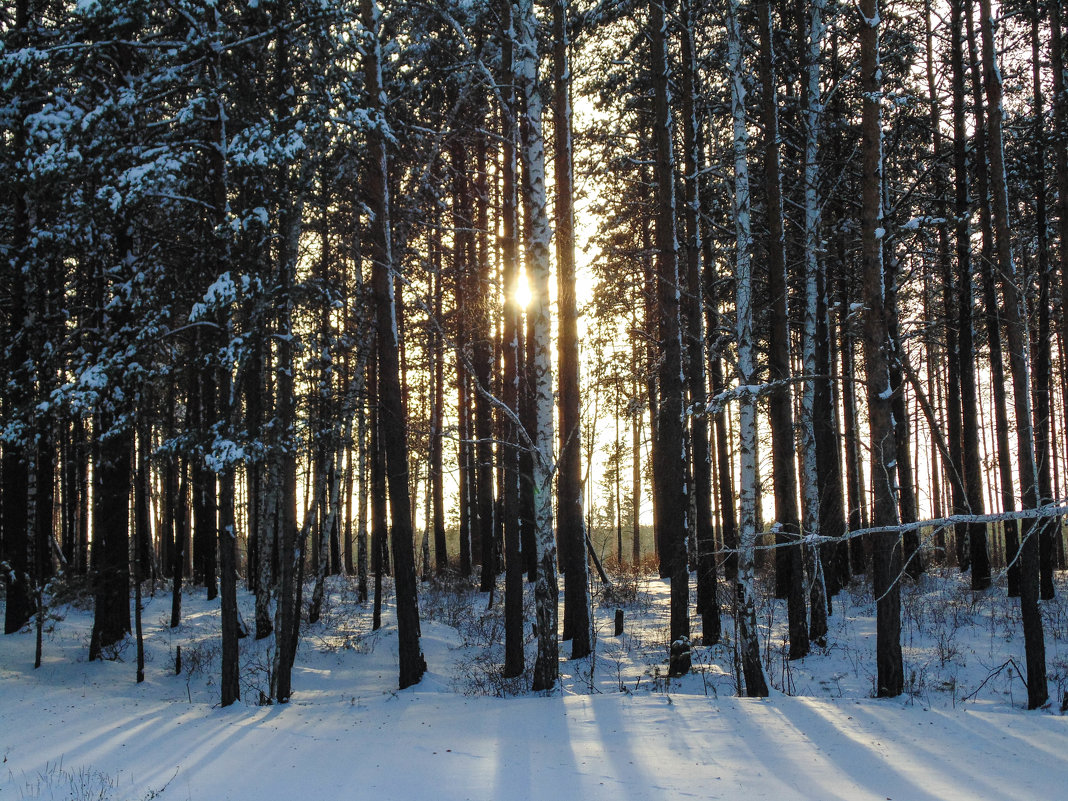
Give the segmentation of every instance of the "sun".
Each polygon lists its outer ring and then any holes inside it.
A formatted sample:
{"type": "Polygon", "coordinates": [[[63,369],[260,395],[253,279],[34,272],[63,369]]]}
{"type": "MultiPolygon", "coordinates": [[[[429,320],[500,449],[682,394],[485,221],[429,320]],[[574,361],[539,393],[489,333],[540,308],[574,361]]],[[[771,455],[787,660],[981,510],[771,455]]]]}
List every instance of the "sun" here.
{"type": "Polygon", "coordinates": [[[515,301],[521,310],[526,310],[529,306],[532,299],[532,295],[529,283],[524,269],[521,268],[516,280],[515,295],[515,301]]]}

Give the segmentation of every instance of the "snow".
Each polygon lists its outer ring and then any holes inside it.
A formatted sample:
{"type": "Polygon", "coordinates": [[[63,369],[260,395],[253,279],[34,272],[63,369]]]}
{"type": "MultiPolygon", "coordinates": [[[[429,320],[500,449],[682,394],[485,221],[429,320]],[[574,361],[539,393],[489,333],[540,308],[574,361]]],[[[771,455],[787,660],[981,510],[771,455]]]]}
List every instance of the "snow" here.
{"type": "MultiPolygon", "coordinates": [[[[357,604],[350,580],[331,578],[323,622],[306,627],[294,669],[294,699],[286,706],[256,706],[271,641],[241,641],[243,703],[218,709],[219,603],[203,601],[203,590],[185,593],[182,626],[168,629],[170,594],[163,589],[145,599],[146,682],[135,685],[132,643],[116,661],[85,662],[92,613],[79,606],[58,606],[46,627],[43,667],[33,671],[34,636],[30,628],[0,640],[0,798],[187,799],[283,801],[301,797],[407,799],[680,799],[1025,799],[1062,797],[1068,776],[1066,718],[1048,710],[1022,711],[1026,693],[1006,659],[1022,664],[1018,616],[1000,589],[972,596],[959,575],[929,577],[904,589],[903,639],[908,694],[896,699],[870,699],[874,670],[874,612],[870,592],[855,584],[835,598],[829,644],[802,661],[785,662],[780,647],[784,606],[765,598],[760,630],[769,679],[780,688],[764,701],[735,698],[729,646],[693,647],[694,671],[684,678],[667,680],[664,642],[668,583],[654,578],[640,580],[625,604],[626,635],[609,637],[616,600],[601,598],[597,619],[597,657],[561,664],[563,689],[551,695],[507,693],[486,655],[499,656],[494,616],[485,614],[487,595],[422,587],[423,647],[430,671],[418,686],[397,693],[396,636],[388,604],[382,631],[370,632],[370,606],[357,604]],[[104,794],[67,795],[69,781],[112,787],[104,794]],[[173,676],[174,646],[182,644],[184,673],[173,676]],[[767,631],[768,603],[774,604],[775,632],[767,631]]],[[[1063,625],[1047,630],[1048,660],[1063,690],[1067,650],[1063,625]]],[[[1050,620],[1065,620],[1065,583],[1059,579],[1059,599],[1047,605],[1050,620]]],[[[252,619],[253,597],[239,593],[243,616],[252,619]]]]}

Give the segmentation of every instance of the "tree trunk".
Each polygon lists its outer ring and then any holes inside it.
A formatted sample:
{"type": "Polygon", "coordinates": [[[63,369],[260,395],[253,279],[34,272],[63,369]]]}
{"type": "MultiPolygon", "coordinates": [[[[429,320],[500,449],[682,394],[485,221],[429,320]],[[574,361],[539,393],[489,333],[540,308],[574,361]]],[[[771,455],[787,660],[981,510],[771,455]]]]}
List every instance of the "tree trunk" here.
{"type": "MultiPolygon", "coordinates": [[[[1009,428],[1006,401],[1003,355],[999,320],[1000,316],[993,265],[995,257],[994,251],[987,137],[987,121],[983,108],[979,58],[972,16],[972,4],[968,3],[966,16],[969,53],[968,59],[972,66],[972,84],[975,122],[972,152],[976,154],[975,168],[976,174],[977,202],[979,206],[982,243],[979,265],[982,279],[991,379],[991,386],[999,388],[992,393],[995,416],[995,433],[1001,490],[1002,512],[1012,512],[1017,508],[1013,490],[1012,466],[1008,440],[1009,428]]],[[[1019,563],[1016,556],[1019,550],[1018,523],[1012,520],[1004,522],[1006,561],[1008,565],[1008,594],[1014,597],[1019,595],[1019,563]]]]}
{"type": "MultiPolygon", "coordinates": [[[[20,443],[3,442],[1,511],[0,529],[3,533],[2,559],[7,562],[4,571],[6,591],[4,634],[16,633],[31,619],[36,607],[32,589],[29,538],[29,523],[28,448],[20,443]]],[[[27,339],[29,332],[24,330],[26,315],[25,281],[22,269],[14,269],[7,315],[7,346],[10,350],[4,367],[6,377],[14,378],[22,373],[22,366],[29,356],[27,339]]],[[[29,178],[20,172],[12,187],[11,247],[17,257],[28,244],[29,222],[26,193],[29,188],[25,183],[29,178]]],[[[14,380],[10,389],[4,387],[4,421],[23,413],[29,381],[14,380]]],[[[30,27],[30,0],[20,0],[16,3],[12,46],[25,38],[30,27]]],[[[22,159],[27,147],[27,135],[25,123],[14,125],[12,151],[16,159],[22,159]]],[[[17,116],[21,121],[24,115],[18,112],[17,116]]]]}
{"type": "MultiPolygon", "coordinates": [[[[889,318],[894,310],[887,308],[883,256],[883,165],[880,97],[882,89],[879,49],[879,0],[862,0],[860,7],[861,78],[864,95],[862,118],[863,171],[862,176],[862,266],[864,297],[864,347],[870,432],[873,494],[873,526],[895,528],[898,524],[898,506],[894,483],[897,459],[891,407],[889,318]]],[[[901,619],[899,575],[901,566],[900,535],[897,531],[882,531],[873,536],[873,579],[877,608],[877,694],[881,697],[895,697],[903,691],[903,671],[900,638],[901,619]]]]}
{"type": "Polygon", "coordinates": [[[474,186],[476,209],[475,227],[478,241],[476,268],[471,274],[472,284],[471,304],[473,383],[473,428],[477,443],[473,449],[477,473],[475,498],[478,526],[478,557],[481,564],[480,591],[489,592],[495,587],[497,555],[495,537],[493,476],[494,472],[492,394],[493,334],[490,321],[491,286],[488,241],[488,218],[489,196],[487,185],[487,146],[484,137],[479,137],[476,146],[476,170],[474,186]]]}
{"type": "Polygon", "coordinates": [[[102,650],[122,640],[131,629],[130,612],[129,538],[129,494],[132,476],[131,457],[133,446],[132,436],[128,431],[112,430],[111,420],[102,417],[94,427],[98,434],[98,453],[94,469],[95,480],[93,514],[93,567],[95,600],[94,621],[89,650],[89,661],[102,658],[102,650]]]}
{"type": "Polygon", "coordinates": [[[571,659],[588,657],[592,647],[592,627],[590,609],[588,564],[585,545],[586,531],[583,516],[581,453],[581,421],[578,342],[578,312],[575,291],[574,217],[569,48],[566,0],[554,0],[552,5],[554,172],[556,186],[555,207],[557,276],[558,280],[559,456],[557,471],[557,536],[561,551],[564,577],[564,606],[563,639],[571,641],[571,659]]]}
{"type": "MultiPolygon", "coordinates": [[[[982,64],[988,111],[988,153],[997,258],[1006,322],[1006,332],[1010,358],[1017,439],[1017,462],[1024,509],[1036,509],[1039,502],[1032,417],[1028,330],[1025,300],[1016,283],[1017,277],[1011,246],[1009,213],[1002,131],[1002,82],[996,63],[992,12],[990,0],[981,0],[982,64]]],[[[1034,709],[1045,703],[1048,698],[1043,627],[1039,607],[1039,554],[1037,530],[1033,520],[1023,523],[1020,553],[1020,600],[1024,631],[1027,667],[1028,709],[1034,709]]]]}
{"type": "Polygon", "coordinates": [[[501,0],[502,119],[502,280],[504,291],[502,402],[505,408],[502,416],[503,444],[499,451],[503,465],[502,508],[505,555],[505,660],[503,675],[510,679],[522,675],[525,665],[524,645],[523,584],[524,565],[521,554],[519,469],[520,427],[520,340],[521,310],[517,299],[519,275],[517,185],[515,74],[515,31],[512,0],[501,0]]]}
{"type": "MultiPolygon", "coordinates": [[[[1044,105],[1041,80],[1040,27],[1040,12],[1038,0],[1032,0],[1032,59],[1034,107],[1033,140],[1034,154],[1033,173],[1038,282],[1037,329],[1034,339],[1034,432],[1039,506],[1053,503],[1052,473],[1050,461],[1051,369],[1051,302],[1050,293],[1052,265],[1050,261],[1045,178],[1045,137],[1043,125],[1044,105]]],[[[1040,599],[1049,600],[1055,597],[1053,577],[1054,567],[1054,540],[1058,517],[1052,516],[1039,519],[1036,523],[1039,539],[1040,599]]]]}
{"type": "Polygon", "coordinates": [[[404,689],[419,682],[427,667],[421,651],[413,538],[408,480],[409,471],[405,412],[401,392],[398,336],[391,243],[384,95],[380,57],[380,19],[376,0],[361,0],[362,23],[370,35],[364,66],[372,113],[378,124],[370,129],[368,136],[370,163],[368,178],[368,201],[373,217],[371,241],[372,281],[375,300],[377,331],[379,425],[388,476],[391,532],[398,632],[399,688],[404,689]]]}
{"type": "MultiPolygon", "coordinates": [[[[779,129],[771,13],[769,0],[758,0],[756,5],[760,44],[759,73],[762,86],[761,116],[764,133],[764,185],[767,201],[766,225],[767,229],[766,256],[768,267],[767,289],[771,308],[768,357],[769,379],[768,403],[772,442],[772,466],[777,527],[775,557],[776,597],[788,599],[789,659],[803,658],[810,651],[797,496],[798,486],[796,466],[792,394],[787,383],[790,377],[790,339],[788,327],[788,304],[779,148],[779,129]]],[[[806,510],[814,527],[818,520],[818,501],[813,480],[806,510]]],[[[809,341],[814,348],[814,328],[809,341]]]]}
{"type": "Polygon", "coordinates": [[[690,408],[695,412],[690,418],[690,444],[695,520],[692,528],[696,535],[698,611],[702,618],[702,640],[705,645],[714,645],[720,641],[721,625],[718,597],[715,535],[712,517],[712,476],[708,416],[704,411],[708,404],[705,362],[705,331],[702,310],[702,257],[704,253],[701,228],[701,198],[699,176],[701,151],[696,110],[697,63],[694,44],[695,10],[693,0],[683,0],[681,11],[681,62],[680,79],[682,98],[685,185],[685,234],[682,252],[687,290],[683,302],[686,330],[686,363],[690,408]]]}
{"type": "Polygon", "coordinates": [[[656,187],[655,250],[659,328],[657,434],[654,443],[654,504],[658,509],[656,517],[657,537],[661,550],[662,573],[665,565],[671,581],[670,642],[673,654],[677,643],[686,643],[686,657],[672,660],[670,675],[682,675],[689,671],[688,641],[689,635],[688,597],[689,593],[686,537],[689,502],[686,484],[682,362],[680,277],[676,231],[675,164],[672,142],[670,76],[668,71],[665,3],[659,0],[650,4],[650,28],[654,105],[655,183],[656,187]]]}
{"type": "Polygon", "coordinates": [[[170,622],[170,628],[179,627],[181,618],[181,587],[189,545],[187,486],[187,471],[183,460],[178,460],[173,488],[173,512],[175,536],[175,546],[173,550],[172,575],[172,598],[170,622]]]}
{"type": "Polygon", "coordinates": [[[530,369],[535,448],[532,467],[532,487],[537,571],[535,594],[538,645],[533,681],[534,691],[550,690],[555,687],[559,671],[558,657],[556,547],[552,527],[551,487],[553,471],[552,444],[553,435],[551,350],[549,307],[550,260],[549,255],[550,228],[547,211],[542,103],[538,88],[537,22],[531,0],[518,0],[516,11],[517,37],[517,83],[526,103],[526,123],[523,133],[522,154],[527,183],[531,233],[527,247],[527,272],[531,287],[531,301],[528,311],[531,327],[528,344],[532,356],[530,369]]]}
{"type": "MultiPolygon", "coordinates": [[[[1068,367],[1065,363],[1064,342],[1068,334],[1068,65],[1064,49],[1062,22],[1063,11],[1059,3],[1051,1],[1048,5],[1050,22],[1050,59],[1053,75],[1053,95],[1052,99],[1055,135],[1051,141],[1057,178],[1056,209],[1058,238],[1060,243],[1059,266],[1061,294],[1060,303],[1060,358],[1062,417],[1062,432],[1068,433],[1068,425],[1064,424],[1068,417],[1068,367]]],[[[1055,527],[1058,565],[1063,568],[1065,558],[1064,539],[1060,522],[1055,527]]],[[[1055,469],[1054,480],[1059,476],[1055,469]]],[[[1055,492],[1056,497],[1060,497],[1060,492],[1055,492]]],[[[1052,438],[1056,447],[1057,439],[1052,438]]]]}
{"type": "MultiPolygon", "coordinates": [[[[969,216],[970,210],[966,118],[966,80],[963,56],[963,0],[954,0],[951,9],[951,58],[953,78],[954,181],[956,189],[954,202],[957,273],[957,311],[959,380],[961,388],[962,452],[967,510],[972,514],[982,514],[984,510],[979,442],[979,420],[972,313],[973,299],[969,216]]],[[[972,590],[983,590],[990,586],[991,578],[986,526],[982,524],[970,524],[967,531],[970,553],[972,590]]],[[[947,293],[953,282],[946,280],[947,293]]]]}
{"type": "Polygon", "coordinates": [[[756,614],[756,589],[754,585],[753,558],[757,535],[757,475],[756,367],[754,357],[751,250],[750,201],[748,170],[748,135],[745,117],[745,96],[738,0],[728,0],[727,21],[729,72],[733,126],[734,196],[733,212],[736,240],[736,260],[735,273],[739,391],[740,454],[741,458],[738,573],[736,588],[736,618],[739,631],[739,647],[747,696],[766,697],[768,690],[760,659],[756,614]]]}
{"type": "MultiPolygon", "coordinates": [[[[826,304],[820,302],[824,284],[819,256],[820,246],[820,213],[818,156],[822,102],[820,94],[819,69],[823,32],[824,0],[814,0],[809,6],[806,20],[803,7],[799,7],[800,15],[805,22],[805,47],[803,76],[804,148],[804,275],[805,297],[803,350],[803,372],[806,377],[802,401],[802,487],[804,522],[802,533],[841,536],[841,522],[837,531],[824,531],[822,524],[832,505],[831,498],[821,495],[829,471],[828,456],[821,453],[817,435],[818,419],[822,420],[822,434],[833,433],[830,418],[830,383],[826,371],[826,346],[822,366],[819,359],[821,343],[827,342],[826,304]],[[819,393],[822,407],[816,408],[819,393]]],[[[829,547],[816,546],[807,560],[813,571],[810,576],[811,627],[808,633],[816,642],[824,643],[827,631],[827,612],[828,572],[833,573],[833,560],[826,559],[829,547]],[[825,564],[832,570],[824,571],[825,564]]],[[[837,453],[832,457],[837,468],[837,453]]]]}

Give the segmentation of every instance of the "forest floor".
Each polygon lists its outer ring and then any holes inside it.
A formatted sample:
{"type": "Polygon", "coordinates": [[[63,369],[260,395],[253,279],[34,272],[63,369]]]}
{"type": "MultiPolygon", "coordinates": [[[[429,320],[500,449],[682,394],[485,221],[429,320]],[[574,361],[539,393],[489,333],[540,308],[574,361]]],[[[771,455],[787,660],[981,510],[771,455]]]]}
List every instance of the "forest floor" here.
{"type": "MultiPolygon", "coordinates": [[[[382,629],[372,633],[370,606],[358,604],[352,580],[331,578],[324,618],[302,634],[289,705],[256,705],[268,682],[272,640],[241,642],[242,704],[218,708],[219,634],[218,602],[205,602],[203,589],[184,594],[182,626],[169,629],[170,596],[164,589],[145,601],[146,682],[136,685],[132,640],[112,651],[110,661],[86,661],[92,612],[79,602],[56,606],[46,624],[43,667],[35,671],[33,629],[0,638],[0,801],[71,799],[75,801],[185,801],[337,799],[499,799],[503,801],[633,799],[820,799],[917,801],[923,799],[1051,799],[1068,797],[1068,718],[1057,711],[1068,682],[1068,588],[1060,575],[1057,600],[1044,603],[1050,690],[1055,700],[1045,709],[1025,712],[1026,692],[1017,667],[1024,665],[1018,604],[1004,598],[1003,586],[973,595],[963,578],[947,572],[927,576],[903,590],[903,639],[907,693],[895,699],[874,699],[874,603],[861,581],[836,596],[827,644],[800,661],[785,660],[783,605],[765,597],[761,619],[765,664],[773,695],[764,701],[737,698],[731,618],[724,618],[722,645],[694,648],[692,673],[680,679],[666,678],[667,581],[631,576],[607,591],[597,588],[596,657],[561,663],[562,687],[548,697],[527,692],[528,680],[506,681],[500,677],[503,633],[499,600],[487,611],[489,596],[454,586],[422,585],[423,646],[429,671],[419,686],[397,692],[396,628],[388,605],[382,629]],[[626,632],[611,637],[615,608],[624,608],[626,632]],[[182,673],[174,675],[174,656],[182,646],[182,673]]],[[[241,593],[242,614],[251,623],[253,597],[241,593]]]]}

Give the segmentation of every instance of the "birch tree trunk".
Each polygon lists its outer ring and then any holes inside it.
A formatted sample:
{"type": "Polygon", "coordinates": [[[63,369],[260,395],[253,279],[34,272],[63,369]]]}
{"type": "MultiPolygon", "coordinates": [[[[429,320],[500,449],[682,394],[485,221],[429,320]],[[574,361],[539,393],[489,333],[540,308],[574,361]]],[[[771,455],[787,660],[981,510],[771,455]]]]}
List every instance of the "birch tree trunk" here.
{"type": "Polygon", "coordinates": [[[736,294],[736,338],[738,354],[739,390],[740,483],[739,504],[739,551],[736,596],[739,643],[746,693],[749,697],[764,697],[769,694],[760,659],[756,614],[756,597],[753,560],[757,534],[757,471],[756,368],[754,356],[751,248],[750,199],[748,167],[748,133],[746,129],[745,106],[746,91],[739,24],[739,0],[729,0],[727,9],[728,61],[733,126],[734,192],[733,212],[735,224],[736,254],[735,278],[736,294]]]}
{"type": "Polygon", "coordinates": [[[550,261],[549,250],[551,234],[547,210],[542,105],[538,83],[537,23],[532,0],[517,0],[516,83],[525,100],[526,114],[522,145],[522,159],[527,176],[529,209],[531,213],[526,265],[531,294],[530,304],[532,361],[530,368],[534,429],[532,480],[534,507],[534,529],[537,569],[535,585],[535,611],[538,643],[533,682],[534,691],[546,691],[555,688],[559,672],[559,649],[557,625],[558,587],[556,569],[556,546],[553,534],[551,492],[554,464],[552,451],[553,413],[551,347],[549,308],[550,261]]]}
{"type": "MultiPolygon", "coordinates": [[[[822,534],[821,523],[824,516],[821,505],[816,423],[817,378],[819,371],[817,352],[819,337],[818,323],[821,311],[820,216],[818,151],[822,110],[819,63],[823,33],[824,0],[812,0],[808,5],[803,73],[804,153],[804,280],[805,296],[803,350],[803,372],[806,378],[801,405],[802,429],[802,459],[803,535],[822,534]]],[[[819,643],[825,641],[827,630],[827,604],[822,549],[817,546],[808,561],[812,568],[810,592],[811,616],[810,636],[819,643]]]]}

